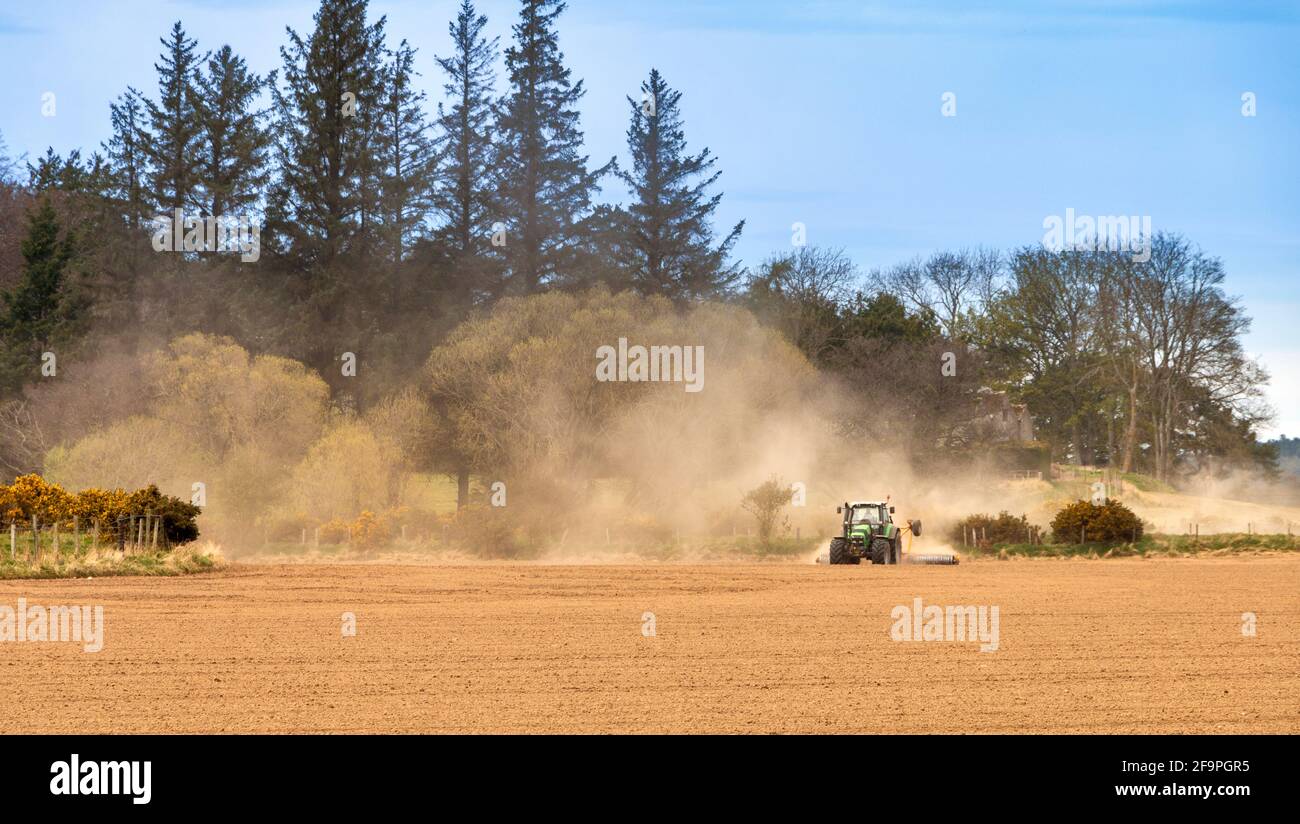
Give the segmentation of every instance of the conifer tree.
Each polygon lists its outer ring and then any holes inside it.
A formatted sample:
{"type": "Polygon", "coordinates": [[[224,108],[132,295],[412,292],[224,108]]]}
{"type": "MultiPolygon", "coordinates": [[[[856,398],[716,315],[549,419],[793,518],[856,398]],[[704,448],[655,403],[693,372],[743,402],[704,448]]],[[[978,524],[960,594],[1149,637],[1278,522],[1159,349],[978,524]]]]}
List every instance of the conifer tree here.
{"type": "Polygon", "coordinates": [[[165,49],[155,67],[158,74],[159,101],[145,100],[150,122],[151,140],[144,144],[150,162],[147,189],[152,204],[162,211],[202,209],[203,197],[198,187],[197,167],[199,158],[199,145],[201,98],[195,82],[196,67],[202,58],[196,54],[197,42],[186,35],[181,22],[176,21],[168,38],[159,39],[165,49]]]}
{"type": "Polygon", "coordinates": [[[495,274],[498,267],[489,265],[491,225],[498,215],[493,157],[494,116],[493,101],[498,38],[488,39],[483,33],[488,18],[477,13],[471,0],[463,0],[456,19],[448,25],[454,48],[450,56],[436,59],[447,78],[444,89],[450,103],[447,107],[439,106],[437,123],[440,166],[431,204],[445,222],[437,233],[443,247],[448,250],[458,290],[466,294],[498,292],[495,274]]]}
{"type": "Polygon", "coordinates": [[[265,81],[248,71],[246,63],[226,44],[207,60],[206,70],[197,80],[202,99],[198,159],[199,173],[205,197],[204,213],[215,216],[237,215],[257,206],[267,182],[267,168],[270,134],[261,121],[264,114],[256,109],[256,101],[265,81]]]}
{"type": "Polygon", "coordinates": [[[148,146],[151,140],[146,119],[146,105],[140,93],[132,87],[109,106],[112,136],[104,146],[109,178],[108,195],[125,217],[128,225],[134,231],[138,231],[149,217],[149,205],[146,189],[148,177],[148,146]]]}
{"type": "Polygon", "coordinates": [[[284,251],[296,258],[303,268],[324,276],[333,262],[349,252],[363,253],[368,246],[378,205],[374,181],[374,126],[383,96],[380,86],[385,19],[366,24],[367,0],[323,0],[314,18],[315,30],[305,39],[288,28],[289,46],[280,48],[283,65],[282,80],[272,88],[277,120],[279,177],[270,200],[271,219],[284,251]]]}
{"type": "Polygon", "coordinates": [[[85,307],[68,281],[67,274],[77,246],[72,236],[64,233],[50,199],[47,194],[41,198],[37,207],[28,214],[29,231],[20,248],[24,262],[22,280],[11,290],[0,292],[0,396],[11,394],[38,375],[43,354],[74,338],[85,307]]]}
{"type": "Polygon", "coordinates": [[[617,174],[628,185],[634,200],[626,209],[626,230],[618,252],[635,285],[641,292],[683,299],[712,296],[726,290],[739,276],[738,265],[728,264],[727,257],[743,228],[742,220],[716,246],[713,242],[712,217],[723,195],[707,193],[721,173],[712,169],[716,161],[707,148],[694,155],[688,154],[679,107],[681,93],[670,88],[656,69],[652,71],[642,86],[642,100],[627,99],[631,107],[631,122],[626,136],[633,166],[617,174]]]}
{"type": "Polygon", "coordinates": [[[504,54],[511,88],[500,104],[496,167],[500,177],[499,192],[503,220],[507,228],[504,250],[512,290],[529,294],[573,265],[576,249],[582,238],[581,221],[587,216],[599,177],[612,167],[613,161],[596,171],[587,171],[587,157],[581,154],[583,136],[577,106],[584,93],[582,81],[573,83],[563,61],[554,24],[567,5],[559,0],[522,0],[521,18],[513,27],[514,43],[504,54]]]}
{"type": "Polygon", "coordinates": [[[405,260],[415,239],[420,235],[431,205],[431,190],[436,158],[429,127],[423,109],[425,95],[413,87],[415,51],[404,39],[383,68],[383,96],[377,134],[379,216],[382,226],[384,254],[394,264],[405,260]]]}

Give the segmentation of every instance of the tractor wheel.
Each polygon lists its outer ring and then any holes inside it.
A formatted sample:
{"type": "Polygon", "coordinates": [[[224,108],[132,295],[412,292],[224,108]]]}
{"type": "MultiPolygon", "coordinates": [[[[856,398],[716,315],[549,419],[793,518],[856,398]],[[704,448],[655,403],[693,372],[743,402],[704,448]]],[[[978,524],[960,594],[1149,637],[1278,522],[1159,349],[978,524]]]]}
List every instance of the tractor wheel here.
{"type": "Polygon", "coordinates": [[[850,555],[848,542],[843,538],[833,538],[830,544],[829,557],[829,564],[856,564],[861,560],[850,555]]]}
{"type": "Polygon", "coordinates": [[[870,551],[871,555],[871,562],[874,564],[887,564],[891,563],[891,558],[892,542],[884,538],[876,538],[872,540],[870,551]]]}
{"type": "Polygon", "coordinates": [[[893,555],[892,563],[897,564],[901,564],[903,555],[903,543],[901,534],[899,534],[896,539],[892,547],[893,555]]]}

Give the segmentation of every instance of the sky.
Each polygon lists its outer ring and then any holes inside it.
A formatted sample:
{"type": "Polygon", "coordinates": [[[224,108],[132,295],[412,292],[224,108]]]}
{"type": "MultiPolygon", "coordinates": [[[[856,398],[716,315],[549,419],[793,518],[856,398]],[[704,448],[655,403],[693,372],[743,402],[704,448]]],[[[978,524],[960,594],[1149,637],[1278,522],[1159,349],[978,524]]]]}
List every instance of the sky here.
{"type": "MultiPolygon", "coordinates": [[[[1228,292],[1239,298],[1254,323],[1245,343],[1272,376],[1266,392],[1277,418],[1263,433],[1300,435],[1300,45],[1300,3],[1117,0],[980,3],[949,1],[573,0],[557,25],[566,62],[583,82],[582,123],[592,164],[625,154],[628,101],[653,66],[680,92],[689,148],[710,147],[722,172],[719,229],[747,221],[735,254],[749,266],[791,248],[793,224],[804,224],[808,244],[845,249],[864,272],[939,250],[976,246],[1009,249],[1042,241],[1045,218],[1066,214],[1149,216],[1154,229],[1181,233],[1225,264],[1228,292]],[[1243,115],[1243,95],[1253,95],[1254,116],[1243,115]],[[944,100],[955,102],[955,115],[945,117],[944,100]]],[[[278,67],[286,26],[309,32],[316,3],[284,0],[61,0],[56,4],[0,2],[0,128],[10,155],[92,150],[109,136],[108,103],[129,86],[154,94],[159,40],[178,19],[206,51],[228,43],[260,74],[278,67]],[[41,112],[45,92],[55,93],[54,117],[41,112]]],[[[460,0],[371,0],[371,14],[387,16],[390,43],[405,39],[420,50],[417,64],[432,107],[443,95],[434,56],[449,53],[448,25],[460,0]]],[[[519,5],[513,0],[477,3],[504,47],[519,5]]],[[[620,183],[610,181],[604,199],[625,199],[620,183]]]]}

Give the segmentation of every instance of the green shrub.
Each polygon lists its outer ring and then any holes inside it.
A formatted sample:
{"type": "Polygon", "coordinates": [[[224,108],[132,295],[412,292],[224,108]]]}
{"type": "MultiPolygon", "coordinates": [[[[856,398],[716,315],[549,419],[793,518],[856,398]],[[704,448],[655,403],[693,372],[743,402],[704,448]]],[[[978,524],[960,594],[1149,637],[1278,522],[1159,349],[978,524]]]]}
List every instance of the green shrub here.
{"type": "Polygon", "coordinates": [[[1113,500],[1101,505],[1097,505],[1085,500],[1080,500],[1065,506],[1052,520],[1053,539],[1058,543],[1095,542],[1105,543],[1134,542],[1143,536],[1143,524],[1137,515],[1121,503],[1113,500]]]}
{"type": "Polygon", "coordinates": [[[129,497],[129,512],[135,515],[152,514],[162,516],[163,530],[169,543],[173,545],[183,544],[198,539],[199,531],[196,519],[201,512],[200,507],[176,497],[163,495],[156,485],[151,484],[147,488],[135,491],[129,497]]]}
{"type": "Polygon", "coordinates": [[[327,545],[337,545],[349,540],[350,532],[349,523],[340,518],[336,517],[321,525],[319,531],[319,543],[327,545]]]}
{"type": "Polygon", "coordinates": [[[364,552],[372,551],[388,544],[393,536],[390,525],[384,516],[375,514],[367,510],[362,512],[349,527],[349,536],[352,546],[364,552]]]}
{"type": "Polygon", "coordinates": [[[950,540],[956,545],[964,541],[980,547],[987,547],[999,544],[1016,544],[1029,543],[1031,526],[1025,514],[1017,517],[1003,511],[995,517],[984,514],[976,514],[968,516],[955,524],[950,533],[950,540]]]}
{"type": "Polygon", "coordinates": [[[778,530],[788,530],[789,524],[782,516],[782,511],[791,501],[793,489],[778,478],[774,477],[747,492],[741,500],[741,507],[755,518],[758,535],[761,542],[767,544],[778,530]]]}
{"type": "Polygon", "coordinates": [[[522,547],[510,517],[504,512],[504,508],[477,505],[464,507],[456,512],[450,522],[451,538],[465,548],[477,554],[491,558],[512,558],[518,555],[522,547]]]}

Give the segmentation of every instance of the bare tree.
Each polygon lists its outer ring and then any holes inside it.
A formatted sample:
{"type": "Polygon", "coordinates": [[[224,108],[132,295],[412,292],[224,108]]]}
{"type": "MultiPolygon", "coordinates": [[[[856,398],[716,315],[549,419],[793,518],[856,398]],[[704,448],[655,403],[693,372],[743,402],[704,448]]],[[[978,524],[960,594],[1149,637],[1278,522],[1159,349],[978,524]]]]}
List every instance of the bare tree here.
{"type": "Polygon", "coordinates": [[[1076,461],[1089,464],[1095,453],[1097,410],[1102,400],[1098,377],[1101,369],[1097,317],[1098,289],[1098,253],[1081,251],[1056,252],[1031,246],[1016,253],[1012,260],[1009,286],[994,308],[997,319],[995,338],[1011,349],[1019,372],[1013,380],[1022,384],[1019,395],[1033,408],[1035,417],[1052,442],[1071,445],[1076,461]]]}
{"type": "Polygon", "coordinates": [[[1176,432],[1190,424],[1193,387],[1200,387],[1213,404],[1245,411],[1259,402],[1262,383],[1267,379],[1260,368],[1245,356],[1240,338],[1249,328],[1249,320],[1241,311],[1238,303],[1221,289],[1225,274],[1220,260],[1206,256],[1180,236],[1158,233],[1153,239],[1150,260],[1138,269],[1135,277],[1136,341],[1150,379],[1147,395],[1147,410],[1154,435],[1154,459],[1157,478],[1167,481],[1174,465],[1176,432]]]}
{"type": "MultiPolygon", "coordinates": [[[[1141,346],[1139,321],[1141,314],[1136,266],[1124,253],[1102,253],[1097,256],[1102,264],[1098,285],[1097,316],[1099,320],[1098,335],[1109,377],[1123,400],[1124,431],[1119,449],[1121,455],[1120,470],[1125,473],[1133,471],[1138,438],[1141,396],[1147,378],[1141,346]]],[[[1113,459],[1115,448],[1113,441],[1110,445],[1113,459]]]]}
{"type": "Polygon", "coordinates": [[[939,321],[946,336],[952,339],[962,338],[968,330],[970,315],[992,298],[1003,268],[1002,255],[994,250],[977,248],[938,252],[924,260],[917,258],[884,270],[873,270],[870,279],[875,288],[895,295],[909,304],[914,311],[931,311],[939,321]]]}
{"type": "Polygon", "coordinates": [[[797,251],[770,257],[750,279],[747,290],[750,306],[770,321],[792,342],[813,360],[820,360],[835,343],[840,310],[852,299],[860,277],[856,266],[841,248],[800,247],[797,251]]]}

